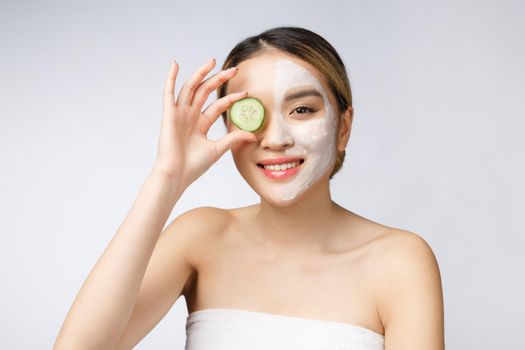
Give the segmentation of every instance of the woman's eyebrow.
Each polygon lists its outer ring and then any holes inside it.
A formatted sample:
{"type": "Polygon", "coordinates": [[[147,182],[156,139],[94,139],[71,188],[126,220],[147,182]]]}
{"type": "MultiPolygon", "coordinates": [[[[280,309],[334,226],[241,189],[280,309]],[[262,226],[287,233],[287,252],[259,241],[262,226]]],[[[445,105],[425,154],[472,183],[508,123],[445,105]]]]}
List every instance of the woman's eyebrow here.
{"type": "Polygon", "coordinates": [[[284,101],[286,102],[295,99],[308,96],[314,96],[322,98],[322,96],[319,91],[318,91],[314,89],[308,89],[306,90],[302,90],[294,93],[288,94],[285,96],[284,101]]]}

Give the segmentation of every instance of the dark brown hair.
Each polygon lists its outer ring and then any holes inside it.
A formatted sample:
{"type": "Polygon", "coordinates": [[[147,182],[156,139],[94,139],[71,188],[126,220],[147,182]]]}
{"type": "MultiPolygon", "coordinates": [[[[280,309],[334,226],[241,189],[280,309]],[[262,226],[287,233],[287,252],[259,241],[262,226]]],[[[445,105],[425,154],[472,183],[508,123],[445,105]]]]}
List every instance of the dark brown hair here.
{"type": "MultiPolygon", "coordinates": [[[[343,113],[347,108],[352,106],[352,95],[349,81],[345,66],[338,54],[331,44],[318,34],[304,28],[291,26],[271,28],[257,35],[249,37],[238,43],[231,51],[223,64],[222,69],[236,66],[245,60],[259,54],[277,49],[297,57],[307,62],[316,68],[325,79],[337,101],[337,115],[343,113]]],[[[329,178],[331,179],[341,168],[347,152],[338,152],[335,165],[329,178]]],[[[217,97],[221,98],[226,95],[227,81],[217,89],[217,97]]],[[[222,117],[226,125],[227,112],[223,112],[222,117]]],[[[338,118],[338,128],[340,123],[338,118]]]]}

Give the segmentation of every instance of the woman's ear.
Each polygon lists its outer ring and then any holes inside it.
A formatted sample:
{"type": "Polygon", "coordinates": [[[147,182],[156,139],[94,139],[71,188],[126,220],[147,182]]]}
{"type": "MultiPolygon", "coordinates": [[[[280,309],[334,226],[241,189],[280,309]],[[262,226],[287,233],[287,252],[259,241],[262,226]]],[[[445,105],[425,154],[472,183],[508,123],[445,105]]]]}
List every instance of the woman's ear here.
{"type": "Polygon", "coordinates": [[[349,106],[341,115],[341,116],[338,132],[338,143],[337,148],[340,153],[345,150],[350,137],[354,111],[353,107],[349,106]]]}

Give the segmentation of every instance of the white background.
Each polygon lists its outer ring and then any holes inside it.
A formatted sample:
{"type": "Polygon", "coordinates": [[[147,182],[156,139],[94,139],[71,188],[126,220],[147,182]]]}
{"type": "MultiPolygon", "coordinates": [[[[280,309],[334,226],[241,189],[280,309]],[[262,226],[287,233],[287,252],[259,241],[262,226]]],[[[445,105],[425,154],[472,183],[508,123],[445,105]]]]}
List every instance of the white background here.
{"type": "MultiPolygon", "coordinates": [[[[185,1],[112,1],[13,1],[0,3],[0,269],[2,280],[0,303],[0,347],[4,349],[49,349],[80,286],[125,217],[153,163],[157,145],[162,109],[162,89],[172,58],[180,64],[177,92],[189,75],[212,57],[217,57],[216,72],[235,43],[271,27],[283,25],[301,26],[321,34],[336,48],[348,68],[355,108],[353,129],[343,170],[330,182],[334,200],[346,208],[377,222],[418,233],[431,245],[441,268],[444,292],[447,349],[517,349],[522,347],[524,277],[524,232],[520,216],[524,211],[524,65],[525,10],[522,1],[265,1],[259,3],[185,1]]],[[[255,203],[260,199],[238,174],[229,152],[185,192],[172,213],[171,219],[196,206],[237,207],[255,203]]],[[[181,297],[159,324],[135,349],[184,349],[185,300],[181,297]]],[[[226,133],[220,118],[209,134],[213,140],[226,133]]]]}

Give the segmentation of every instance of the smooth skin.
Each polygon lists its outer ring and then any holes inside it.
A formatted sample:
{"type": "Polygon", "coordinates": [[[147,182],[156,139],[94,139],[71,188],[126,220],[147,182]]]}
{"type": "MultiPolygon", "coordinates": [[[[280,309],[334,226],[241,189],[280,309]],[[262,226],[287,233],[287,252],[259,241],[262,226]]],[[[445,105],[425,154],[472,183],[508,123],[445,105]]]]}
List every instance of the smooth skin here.
{"type": "MultiPolygon", "coordinates": [[[[240,166],[250,148],[262,147],[277,152],[285,145],[271,144],[272,137],[263,131],[255,135],[229,126],[227,135],[216,141],[207,140],[206,134],[216,119],[236,101],[247,96],[248,80],[241,78],[234,82],[237,70],[222,71],[203,81],[216,64],[214,59],[197,70],[183,86],[175,102],[174,94],[178,65],[173,62],[164,90],[164,108],[157,159],[126,218],[86,279],[74,301],[60,330],[53,349],[131,349],[155,327],[182,294],[190,311],[223,307],[345,322],[370,329],[385,335],[385,350],[444,349],[443,306],[440,273],[436,259],[429,245],[417,234],[375,223],[341,207],[330,199],[327,173],[291,207],[277,207],[261,198],[261,203],[244,208],[228,209],[201,207],[183,213],[163,229],[174,206],[187,188],[230,148],[240,166]],[[230,78],[233,92],[214,102],[202,113],[202,107],[209,94],[230,78]],[[271,224],[263,219],[272,214],[271,224]],[[299,244],[301,237],[309,238],[299,244]],[[300,231],[296,227],[303,220],[300,231]]],[[[353,111],[351,107],[341,114],[341,126],[338,133],[338,147],[346,147],[350,133],[353,111]]],[[[278,58],[265,56],[239,63],[239,70],[248,73],[261,60],[278,58]]]]}

